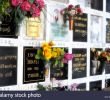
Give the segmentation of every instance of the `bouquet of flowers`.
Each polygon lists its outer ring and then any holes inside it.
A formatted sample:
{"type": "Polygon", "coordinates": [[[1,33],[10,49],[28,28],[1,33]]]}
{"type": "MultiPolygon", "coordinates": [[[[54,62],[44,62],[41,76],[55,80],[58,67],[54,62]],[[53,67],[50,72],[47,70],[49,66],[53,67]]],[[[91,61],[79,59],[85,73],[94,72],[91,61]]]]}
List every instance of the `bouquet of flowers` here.
{"type": "Polygon", "coordinates": [[[69,20],[70,30],[72,29],[73,20],[75,15],[80,14],[84,13],[83,12],[81,8],[80,9],[80,5],[77,5],[75,6],[71,4],[69,5],[67,5],[69,6],[61,10],[61,12],[60,12],[63,17],[64,24],[65,26],[66,21],[69,20]]]}
{"type": "Polygon", "coordinates": [[[75,6],[71,4],[69,5],[67,5],[69,6],[61,10],[61,14],[65,16],[71,17],[77,14],[82,14],[82,8],[81,10],[80,5],[77,5],[75,6]]]}
{"type": "MultiPolygon", "coordinates": [[[[69,60],[72,60],[73,56],[73,54],[66,53],[64,49],[64,48],[53,47],[54,45],[54,44],[52,41],[48,43],[47,42],[43,43],[42,44],[41,48],[39,48],[36,55],[35,56],[36,59],[41,59],[46,63],[44,64],[49,63],[50,63],[54,66],[56,66],[63,67],[64,65],[64,63],[68,63],[69,60]]],[[[44,67],[48,67],[50,66],[46,66],[44,67]]]]}
{"type": "Polygon", "coordinates": [[[102,62],[105,62],[110,60],[110,53],[106,51],[100,50],[93,48],[95,49],[92,49],[93,54],[94,52],[94,60],[98,60],[102,62]]]}
{"type": "Polygon", "coordinates": [[[41,12],[45,5],[43,0],[0,0],[0,13],[3,15],[7,15],[11,16],[14,20],[15,21],[18,23],[19,22],[26,16],[29,17],[39,17],[41,12]]]}
{"type": "Polygon", "coordinates": [[[50,61],[55,60],[56,65],[57,64],[59,60],[62,66],[64,62],[65,63],[66,63],[73,58],[73,54],[66,53],[64,50],[64,48],[53,47],[53,48],[51,47],[55,45],[54,44],[52,41],[48,43],[47,42],[43,43],[42,44],[41,48],[37,51],[37,53],[35,57],[37,59],[41,59],[45,61],[50,61]]]}

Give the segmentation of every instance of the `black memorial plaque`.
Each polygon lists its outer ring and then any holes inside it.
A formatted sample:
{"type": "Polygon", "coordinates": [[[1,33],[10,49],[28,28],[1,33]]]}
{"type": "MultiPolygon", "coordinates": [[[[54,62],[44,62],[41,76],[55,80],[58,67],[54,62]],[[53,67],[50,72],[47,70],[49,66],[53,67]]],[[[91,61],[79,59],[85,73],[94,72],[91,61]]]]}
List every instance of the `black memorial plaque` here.
{"type": "MultiPolygon", "coordinates": [[[[105,61],[105,67],[104,65],[105,71],[106,74],[110,74],[110,61],[105,61]]],[[[110,55],[109,52],[110,54],[110,49],[108,48],[105,49],[108,54],[109,55],[110,55]]]]}
{"type": "Polygon", "coordinates": [[[72,53],[74,54],[74,57],[72,61],[72,77],[73,79],[78,78],[86,77],[86,73],[87,59],[87,54],[86,49],[73,49],[72,53]]]}
{"type": "Polygon", "coordinates": [[[103,0],[91,0],[91,8],[94,9],[102,11],[103,9],[103,0]]]}
{"type": "Polygon", "coordinates": [[[17,38],[18,36],[17,32],[19,27],[18,28],[18,24],[16,24],[12,17],[8,16],[0,16],[0,37],[14,38],[17,38]]]}
{"type": "Polygon", "coordinates": [[[37,50],[40,48],[27,47],[24,47],[24,59],[23,63],[24,61],[23,74],[23,82],[24,84],[29,83],[40,82],[45,81],[44,67],[44,63],[41,59],[39,60],[40,59],[35,59],[35,54],[37,54],[37,50]]]}
{"type": "Polygon", "coordinates": [[[108,87],[110,87],[110,79],[108,79],[105,81],[105,85],[106,89],[108,87]]]}
{"type": "Polygon", "coordinates": [[[106,11],[110,13],[110,0],[106,0],[106,11]]]}
{"type": "Polygon", "coordinates": [[[87,14],[84,13],[80,15],[76,15],[74,18],[74,22],[73,33],[73,41],[82,42],[87,42],[87,14]]]}
{"type": "Polygon", "coordinates": [[[0,47],[0,86],[4,86],[15,85],[17,84],[17,47],[0,47]]]}
{"type": "Polygon", "coordinates": [[[105,72],[106,74],[110,74],[110,62],[106,62],[105,65],[105,72]]]}
{"type": "Polygon", "coordinates": [[[102,87],[102,82],[100,81],[96,81],[94,82],[90,82],[90,91],[101,91],[102,90],[101,85],[102,87]]]}
{"type": "MultiPolygon", "coordinates": [[[[68,78],[68,64],[64,64],[64,66],[63,67],[59,66],[55,66],[55,67],[51,65],[50,72],[50,77],[51,79],[54,78],[57,80],[63,80],[68,78]]],[[[67,48],[65,48],[65,51],[68,52],[67,48]]]]}
{"type": "Polygon", "coordinates": [[[107,22],[106,29],[106,43],[110,43],[110,19],[107,19],[106,22],[107,22]]]}

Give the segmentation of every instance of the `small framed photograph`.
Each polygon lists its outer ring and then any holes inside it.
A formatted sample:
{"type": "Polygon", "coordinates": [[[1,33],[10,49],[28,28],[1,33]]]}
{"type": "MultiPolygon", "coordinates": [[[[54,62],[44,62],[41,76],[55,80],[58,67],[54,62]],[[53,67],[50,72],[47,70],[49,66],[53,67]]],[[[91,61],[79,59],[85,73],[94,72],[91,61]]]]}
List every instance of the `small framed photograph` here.
{"type": "Polygon", "coordinates": [[[48,15],[47,19],[48,18],[47,24],[48,22],[47,29],[48,29],[47,32],[49,36],[49,40],[56,41],[65,41],[65,42],[70,40],[71,37],[69,31],[69,21],[67,20],[65,24],[63,20],[63,14],[62,16],[61,12],[66,6],[62,4],[58,4],[60,3],[56,4],[52,4],[47,6],[47,11],[48,13],[47,17],[48,15]]]}

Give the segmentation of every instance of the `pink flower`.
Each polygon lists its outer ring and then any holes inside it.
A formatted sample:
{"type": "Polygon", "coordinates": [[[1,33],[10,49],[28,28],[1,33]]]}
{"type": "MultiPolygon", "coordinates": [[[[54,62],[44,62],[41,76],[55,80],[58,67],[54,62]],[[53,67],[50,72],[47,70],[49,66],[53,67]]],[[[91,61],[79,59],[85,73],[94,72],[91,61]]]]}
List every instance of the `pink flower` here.
{"type": "Polygon", "coordinates": [[[32,17],[39,17],[40,16],[40,12],[41,12],[39,8],[35,8],[37,9],[33,10],[32,17]]]}
{"type": "Polygon", "coordinates": [[[32,3],[31,8],[34,12],[36,8],[37,8],[35,4],[33,4],[32,3]]]}
{"type": "Polygon", "coordinates": [[[72,60],[73,58],[73,54],[66,53],[64,56],[64,60],[65,58],[68,62],[68,60],[72,60]]]}
{"type": "Polygon", "coordinates": [[[31,5],[28,1],[24,1],[21,5],[21,9],[24,11],[30,11],[31,5]]]}
{"type": "Polygon", "coordinates": [[[32,10],[32,17],[39,17],[40,16],[40,12],[41,12],[39,8],[37,8],[35,4],[32,4],[31,8],[32,10]]]}
{"type": "Polygon", "coordinates": [[[11,0],[11,4],[16,7],[19,5],[20,1],[18,0],[11,0]]]}
{"type": "Polygon", "coordinates": [[[71,4],[68,6],[68,10],[70,11],[74,6],[71,4]]]}
{"type": "Polygon", "coordinates": [[[74,83],[75,84],[72,84],[70,88],[72,90],[70,91],[74,91],[77,90],[78,84],[74,83]]]}
{"type": "Polygon", "coordinates": [[[44,4],[45,5],[43,0],[35,0],[35,3],[39,5],[40,9],[44,8],[44,4]]]}

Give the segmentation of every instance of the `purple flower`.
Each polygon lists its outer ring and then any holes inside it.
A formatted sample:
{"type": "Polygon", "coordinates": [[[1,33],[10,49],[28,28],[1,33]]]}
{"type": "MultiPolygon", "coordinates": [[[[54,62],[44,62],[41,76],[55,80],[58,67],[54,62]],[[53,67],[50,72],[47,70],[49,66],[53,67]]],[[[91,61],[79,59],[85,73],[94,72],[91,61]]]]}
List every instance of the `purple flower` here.
{"type": "Polygon", "coordinates": [[[70,91],[75,91],[77,88],[78,84],[74,83],[73,83],[70,88],[72,90],[70,91]]]}

